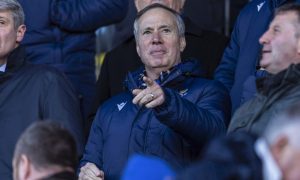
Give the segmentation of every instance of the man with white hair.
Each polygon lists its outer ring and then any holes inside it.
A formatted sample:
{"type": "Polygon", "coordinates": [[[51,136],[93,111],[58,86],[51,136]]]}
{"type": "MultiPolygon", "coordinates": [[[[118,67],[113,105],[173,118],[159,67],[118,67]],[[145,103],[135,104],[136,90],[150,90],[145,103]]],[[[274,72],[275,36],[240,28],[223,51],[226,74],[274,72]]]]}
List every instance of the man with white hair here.
{"type": "Polygon", "coordinates": [[[177,170],[181,169],[195,159],[204,144],[213,137],[220,135],[225,131],[230,112],[230,101],[226,89],[219,82],[201,78],[201,74],[197,60],[181,60],[181,53],[186,45],[183,20],[177,12],[166,6],[156,3],[146,7],[138,13],[134,24],[135,32],[135,38],[137,42],[136,49],[144,66],[128,74],[126,82],[127,91],[113,97],[100,107],[93,123],[89,137],[81,163],[79,179],[103,179],[105,173],[105,178],[119,176],[131,155],[136,153],[160,157],[169,163],[177,170]]]}
{"type": "MultiPolygon", "coordinates": [[[[219,62],[228,40],[225,36],[214,32],[204,30],[200,28],[190,19],[183,13],[183,7],[185,6],[186,0],[134,0],[135,6],[138,12],[147,6],[155,3],[159,3],[171,8],[180,13],[185,24],[185,36],[187,45],[182,54],[183,60],[192,57],[197,59],[201,65],[200,67],[203,72],[202,76],[206,78],[212,78],[213,73],[219,62]]],[[[97,87],[96,96],[93,107],[91,111],[90,118],[93,119],[98,108],[101,104],[113,96],[124,91],[124,86],[123,82],[128,71],[132,71],[142,66],[143,65],[135,49],[136,43],[133,33],[126,41],[107,54],[104,60],[97,83],[97,87]]]]}

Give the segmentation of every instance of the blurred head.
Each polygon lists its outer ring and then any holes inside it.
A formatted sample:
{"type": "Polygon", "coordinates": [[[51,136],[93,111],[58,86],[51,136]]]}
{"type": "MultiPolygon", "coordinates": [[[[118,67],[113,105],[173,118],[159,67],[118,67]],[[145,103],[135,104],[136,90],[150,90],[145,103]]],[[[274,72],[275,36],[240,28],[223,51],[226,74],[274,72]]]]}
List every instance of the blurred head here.
{"type": "Polygon", "coordinates": [[[146,71],[148,76],[151,74],[156,74],[157,76],[160,72],[168,70],[175,65],[181,62],[180,54],[184,49],[186,44],[184,34],[184,24],[179,14],[175,11],[171,9],[160,4],[152,4],[139,12],[134,23],[134,36],[135,34],[137,52],[145,66],[146,71]]]}
{"type": "Polygon", "coordinates": [[[0,3],[0,64],[6,63],[7,57],[12,50],[18,46],[22,39],[23,39],[26,28],[24,24],[24,13],[22,8],[18,1],[14,0],[1,0],[0,3]]]}
{"type": "Polygon", "coordinates": [[[270,122],[266,130],[263,135],[267,142],[273,155],[273,156],[282,172],[283,176],[283,179],[300,179],[300,130],[299,132],[300,126],[300,103],[297,103],[289,108],[270,122]]]}
{"type": "Polygon", "coordinates": [[[178,12],[178,13],[181,12],[182,9],[184,5],[185,1],[186,0],[135,0],[135,4],[138,12],[145,8],[147,6],[155,3],[159,3],[168,7],[178,12]]]}
{"type": "Polygon", "coordinates": [[[289,4],[281,7],[276,11],[275,16],[268,29],[262,36],[258,41],[263,45],[262,54],[262,58],[260,61],[260,66],[265,69],[270,73],[275,74],[285,69],[292,64],[296,64],[300,62],[300,5],[294,4],[289,4]]]}
{"type": "Polygon", "coordinates": [[[48,121],[41,121],[33,124],[22,134],[17,143],[15,149],[13,160],[13,169],[14,179],[17,180],[36,179],[56,173],[65,171],[74,172],[77,165],[77,160],[76,145],[75,141],[70,133],[65,129],[58,124],[48,121]]]}

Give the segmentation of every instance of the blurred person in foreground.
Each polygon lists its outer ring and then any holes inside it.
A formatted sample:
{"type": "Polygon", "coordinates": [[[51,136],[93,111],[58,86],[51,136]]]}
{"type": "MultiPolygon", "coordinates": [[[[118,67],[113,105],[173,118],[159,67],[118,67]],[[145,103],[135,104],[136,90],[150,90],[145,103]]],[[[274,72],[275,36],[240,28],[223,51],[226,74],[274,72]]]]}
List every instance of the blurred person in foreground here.
{"type": "Polygon", "coordinates": [[[279,112],[277,116],[272,119],[260,137],[253,136],[244,132],[232,133],[225,137],[223,137],[213,140],[208,146],[204,152],[202,158],[199,162],[188,168],[178,175],[177,180],[192,179],[204,179],[217,180],[221,179],[228,180],[236,179],[249,180],[255,179],[276,180],[295,180],[300,179],[300,110],[300,103],[298,102],[287,107],[287,109],[279,112]]]}
{"type": "Polygon", "coordinates": [[[76,144],[74,139],[67,129],[64,128],[58,124],[48,121],[43,121],[34,123],[23,132],[18,141],[15,149],[13,161],[14,173],[14,180],[28,180],[32,179],[51,180],[76,180],[76,167],[78,162],[76,148],[76,144]]]}

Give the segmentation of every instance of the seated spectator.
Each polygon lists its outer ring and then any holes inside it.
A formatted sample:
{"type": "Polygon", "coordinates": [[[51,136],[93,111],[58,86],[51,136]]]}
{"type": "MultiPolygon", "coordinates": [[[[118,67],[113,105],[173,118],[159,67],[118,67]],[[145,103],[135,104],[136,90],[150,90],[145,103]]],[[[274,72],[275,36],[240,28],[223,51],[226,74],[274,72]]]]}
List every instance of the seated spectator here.
{"type": "MultiPolygon", "coordinates": [[[[300,0],[249,0],[249,2],[241,12],[236,21],[234,29],[232,33],[230,42],[225,50],[220,64],[217,68],[214,75],[215,79],[223,83],[227,88],[230,92],[232,105],[232,114],[241,106],[241,102],[244,102],[242,95],[243,91],[243,86],[246,80],[252,75],[257,75],[256,70],[259,69],[259,63],[261,52],[261,46],[258,40],[267,29],[270,22],[274,16],[275,9],[281,6],[290,2],[295,2],[300,3],[300,0]]],[[[230,1],[234,2],[233,0],[230,1]]]]}
{"type": "Polygon", "coordinates": [[[78,159],[77,161],[76,145],[75,141],[71,134],[64,128],[58,124],[52,122],[43,121],[39,122],[35,122],[25,130],[20,137],[16,145],[13,159],[14,175],[14,180],[40,179],[47,180],[75,180],[76,178],[75,169],[77,165],[78,159]]]}
{"type": "Polygon", "coordinates": [[[180,16],[176,11],[160,4],[152,4],[138,13],[134,26],[137,44],[136,48],[144,66],[133,73],[129,73],[126,82],[127,91],[115,96],[109,100],[98,110],[97,115],[93,123],[89,137],[81,163],[79,179],[92,178],[105,179],[112,177],[119,177],[130,155],[137,153],[159,157],[171,164],[172,168],[179,169],[193,161],[199,151],[208,140],[225,132],[230,112],[230,101],[226,89],[218,82],[201,78],[200,69],[196,61],[181,61],[180,53],[184,50],[186,43],[184,35],[184,24],[180,16]]]}
{"type": "Polygon", "coordinates": [[[300,18],[300,4],[289,4],[278,8],[268,30],[263,35],[260,39],[260,42],[263,46],[262,53],[262,57],[259,65],[272,75],[266,77],[258,80],[256,84],[258,91],[255,97],[239,108],[232,118],[228,132],[241,131],[245,131],[260,135],[265,128],[269,120],[277,116],[278,112],[291,104],[300,100],[300,86],[299,82],[300,74],[300,38],[299,34],[300,24],[299,18],[300,18]]]}
{"type": "Polygon", "coordinates": [[[275,117],[270,122],[260,138],[256,138],[243,132],[230,134],[229,136],[220,138],[212,141],[208,147],[204,152],[202,160],[198,163],[187,169],[178,176],[177,180],[189,179],[230,180],[234,179],[251,180],[255,179],[276,180],[293,180],[300,179],[300,112],[300,103],[298,102],[297,104],[289,106],[286,110],[275,117]]]}
{"type": "MultiPolygon", "coordinates": [[[[104,60],[96,87],[96,98],[90,116],[90,121],[93,119],[98,108],[104,101],[117,94],[124,91],[124,86],[123,82],[128,72],[136,69],[143,65],[136,51],[136,44],[133,34],[128,40],[107,54],[104,60]]],[[[187,42],[187,46],[182,54],[183,59],[191,58],[193,57],[200,61],[202,71],[203,69],[203,77],[211,78],[215,69],[219,63],[224,49],[227,44],[227,38],[224,36],[217,33],[203,30],[198,27],[187,17],[183,17],[186,28],[185,37],[187,42]]],[[[181,11],[185,3],[185,0],[165,0],[159,1],[139,0],[135,0],[135,4],[138,12],[145,7],[155,2],[163,4],[179,12],[181,11]]]]}
{"type": "Polygon", "coordinates": [[[79,105],[79,102],[74,90],[65,76],[53,68],[39,65],[33,65],[28,63],[25,59],[25,51],[23,47],[19,45],[23,38],[26,28],[24,24],[24,15],[21,5],[15,0],[0,0],[0,7],[0,72],[0,125],[0,179],[12,179],[12,167],[11,163],[15,144],[22,132],[32,123],[39,120],[43,120],[52,119],[62,124],[71,131],[74,136],[77,143],[78,153],[82,153],[83,149],[83,137],[82,122],[79,105]]]}

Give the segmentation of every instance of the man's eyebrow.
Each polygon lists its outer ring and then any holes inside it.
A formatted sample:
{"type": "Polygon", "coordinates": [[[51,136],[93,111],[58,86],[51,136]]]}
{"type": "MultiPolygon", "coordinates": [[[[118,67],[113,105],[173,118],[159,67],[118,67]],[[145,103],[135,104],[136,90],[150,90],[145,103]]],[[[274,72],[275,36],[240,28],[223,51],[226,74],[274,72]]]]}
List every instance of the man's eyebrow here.
{"type": "Polygon", "coordinates": [[[147,28],[143,28],[142,31],[149,30],[153,30],[155,28],[149,27],[145,27],[147,28]]]}
{"type": "Polygon", "coordinates": [[[280,28],[281,26],[277,24],[273,24],[275,25],[271,26],[273,29],[276,28],[280,28]]]}
{"type": "Polygon", "coordinates": [[[0,19],[8,20],[8,18],[6,17],[0,16],[0,19]]]}
{"type": "Polygon", "coordinates": [[[158,27],[160,28],[159,29],[167,28],[171,28],[173,26],[169,25],[162,25],[158,27]]]}
{"type": "MultiPolygon", "coordinates": [[[[162,25],[161,25],[157,28],[160,30],[166,28],[170,28],[173,26],[164,24],[162,25]]],[[[151,30],[151,31],[155,28],[151,27],[146,27],[140,30],[145,31],[151,30]]]]}

